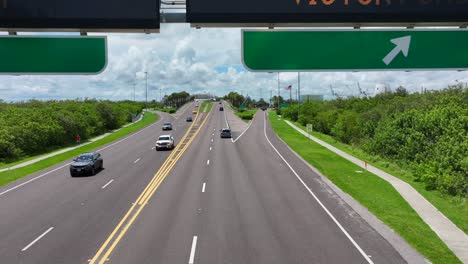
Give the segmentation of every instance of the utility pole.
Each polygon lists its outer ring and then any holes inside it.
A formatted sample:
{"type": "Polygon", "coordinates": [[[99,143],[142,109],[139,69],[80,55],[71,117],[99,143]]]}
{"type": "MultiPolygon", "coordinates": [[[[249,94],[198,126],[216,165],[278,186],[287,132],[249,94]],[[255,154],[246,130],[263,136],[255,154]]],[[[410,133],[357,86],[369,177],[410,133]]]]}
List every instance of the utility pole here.
{"type": "Polygon", "coordinates": [[[280,80],[279,71],[278,74],[278,92],[277,105],[279,111],[280,108],[280,80]]]}
{"type": "Polygon", "coordinates": [[[146,85],[145,94],[145,107],[147,110],[147,91],[148,93],[147,86],[147,77],[148,73],[149,72],[145,71],[145,84],[146,82],[145,87],[146,85]]]}
{"type": "Polygon", "coordinates": [[[162,88],[160,87],[159,91],[160,89],[160,101],[162,104],[162,88]]]}
{"type": "Polygon", "coordinates": [[[135,90],[136,82],[134,79],[133,86],[133,101],[135,102],[136,101],[135,98],[135,90]]]}
{"type": "Polygon", "coordinates": [[[298,117],[299,119],[300,109],[300,72],[298,72],[298,82],[297,95],[298,111],[298,117]]]}
{"type": "Polygon", "coordinates": [[[270,108],[272,105],[272,100],[273,94],[273,90],[270,90],[270,98],[269,102],[270,104],[270,108]]]}

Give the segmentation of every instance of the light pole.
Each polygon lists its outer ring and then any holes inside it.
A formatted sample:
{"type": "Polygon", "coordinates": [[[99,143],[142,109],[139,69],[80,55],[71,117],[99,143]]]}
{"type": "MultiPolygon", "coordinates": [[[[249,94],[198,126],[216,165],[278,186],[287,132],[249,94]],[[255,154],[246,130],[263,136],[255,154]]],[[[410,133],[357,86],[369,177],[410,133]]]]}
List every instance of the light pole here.
{"type": "Polygon", "coordinates": [[[135,90],[136,82],[134,79],[133,86],[133,100],[135,103],[135,90]]]}
{"type": "Polygon", "coordinates": [[[279,71],[278,74],[278,92],[277,105],[279,111],[280,108],[280,80],[279,71]]]}
{"type": "Polygon", "coordinates": [[[147,77],[148,73],[149,72],[145,71],[145,88],[146,86],[145,91],[145,107],[147,110],[147,91],[148,93],[147,86],[147,77]]]}
{"type": "Polygon", "coordinates": [[[300,108],[300,72],[298,72],[298,88],[297,93],[298,109],[298,118],[299,120],[300,108]]]}

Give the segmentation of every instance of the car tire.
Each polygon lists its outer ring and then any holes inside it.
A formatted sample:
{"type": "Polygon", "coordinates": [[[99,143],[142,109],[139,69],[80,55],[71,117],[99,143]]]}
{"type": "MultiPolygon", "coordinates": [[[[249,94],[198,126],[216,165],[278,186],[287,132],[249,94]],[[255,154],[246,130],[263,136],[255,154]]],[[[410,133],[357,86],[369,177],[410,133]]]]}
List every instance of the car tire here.
{"type": "Polygon", "coordinates": [[[71,174],[70,172],[71,177],[76,177],[77,175],[76,174],[71,172],[71,174]]]}
{"type": "Polygon", "coordinates": [[[91,175],[95,175],[96,173],[94,166],[93,166],[91,170],[91,175]]]}
{"type": "Polygon", "coordinates": [[[103,170],[103,160],[100,165],[100,170],[103,170]]]}

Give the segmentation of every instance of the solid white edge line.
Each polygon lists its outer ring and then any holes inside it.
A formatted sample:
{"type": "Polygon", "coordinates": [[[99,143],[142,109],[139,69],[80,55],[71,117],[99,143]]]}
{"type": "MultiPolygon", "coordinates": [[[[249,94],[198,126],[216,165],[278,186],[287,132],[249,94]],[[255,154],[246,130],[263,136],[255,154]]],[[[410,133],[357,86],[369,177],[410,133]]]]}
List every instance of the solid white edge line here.
{"type": "Polygon", "coordinates": [[[100,188],[104,189],[115,180],[113,179],[110,180],[110,181],[100,188]]]}
{"type": "Polygon", "coordinates": [[[266,123],[267,115],[265,111],[264,120],[264,133],[265,137],[271,146],[275,151],[278,155],[286,164],[296,177],[312,196],[322,208],[334,222],[351,242],[359,252],[366,260],[368,263],[373,264],[373,262],[369,257],[355,241],[338,221],[331,213],[323,204],[307,185],[305,183],[292,167],[273,145],[269,139],[266,132],[266,123]]]}
{"type": "Polygon", "coordinates": [[[53,229],[55,227],[51,227],[47,230],[34,240],[21,250],[22,251],[24,252],[25,251],[28,249],[43,237],[53,229]]]}
{"type": "Polygon", "coordinates": [[[255,115],[253,118],[249,123],[248,127],[234,140],[231,138],[232,143],[234,143],[241,137],[245,134],[252,124],[254,119],[255,119],[255,115]]]}
{"type": "Polygon", "coordinates": [[[140,158],[139,158],[133,162],[135,164],[142,159],[140,158]]]}
{"type": "Polygon", "coordinates": [[[192,242],[191,250],[188,264],[193,264],[194,262],[195,255],[197,242],[198,237],[196,236],[194,236],[192,242]]]}
{"type": "Polygon", "coordinates": [[[206,184],[207,183],[203,183],[202,189],[202,193],[204,193],[205,192],[206,184]]]}
{"type": "MultiPolygon", "coordinates": [[[[65,167],[71,164],[73,162],[71,162],[64,164],[64,165],[52,170],[33,178],[16,186],[6,190],[0,193],[0,197],[1,196],[9,192],[29,183],[41,178],[49,174],[65,167]]],[[[159,120],[152,124],[144,128],[139,131],[132,134],[122,139],[107,146],[97,150],[97,152],[99,152],[113,146],[122,142],[136,135],[153,126],[163,120],[163,115],[159,120]]]]}

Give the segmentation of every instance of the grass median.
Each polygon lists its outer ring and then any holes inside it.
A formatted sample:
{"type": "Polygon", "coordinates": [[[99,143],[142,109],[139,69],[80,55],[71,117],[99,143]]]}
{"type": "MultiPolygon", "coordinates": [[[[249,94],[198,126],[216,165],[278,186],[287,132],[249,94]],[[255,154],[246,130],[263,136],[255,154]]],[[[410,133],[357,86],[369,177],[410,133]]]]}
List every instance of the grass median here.
{"type": "Polygon", "coordinates": [[[254,109],[256,110],[240,110],[235,112],[236,115],[240,117],[243,121],[247,123],[251,120],[252,120],[254,115],[255,115],[258,110],[254,109]]]}
{"type": "Polygon", "coordinates": [[[210,112],[212,108],[213,104],[212,102],[207,101],[203,101],[200,107],[201,110],[202,108],[202,112],[210,112]]]}
{"type": "Polygon", "coordinates": [[[73,150],[48,158],[24,167],[8,171],[0,172],[0,187],[13,181],[49,167],[74,157],[84,152],[91,151],[99,147],[126,136],[151,124],[158,120],[159,117],[154,113],[146,112],[142,120],[137,123],[121,129],[101,139],[73,150]]]}
{"type": "Polygon", "coordinates": [[[329,179],[342,190],[350,195],[388,226],[396,232],[402,237],[413,247],[433,263],[462,263],[445,244],[419,216],[391,185],[382,179],[368,172],[364,171],[358,166],[352,163],[310,140],[292,128],[282,120],[279,120],[275,112],[269,112],[269,119],[273,129],[292,149],[329,179]]]}

